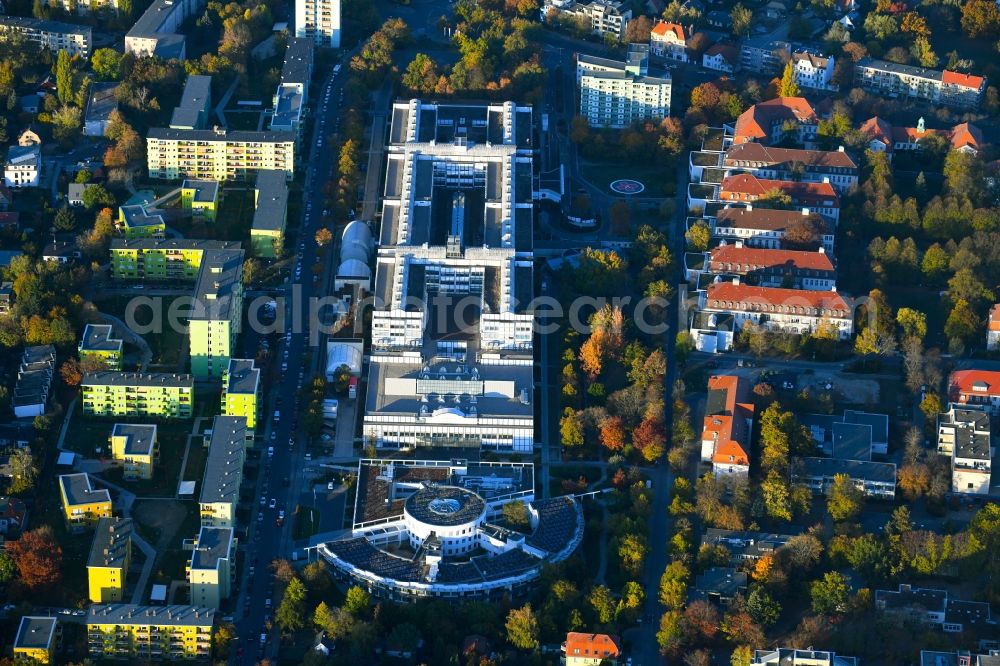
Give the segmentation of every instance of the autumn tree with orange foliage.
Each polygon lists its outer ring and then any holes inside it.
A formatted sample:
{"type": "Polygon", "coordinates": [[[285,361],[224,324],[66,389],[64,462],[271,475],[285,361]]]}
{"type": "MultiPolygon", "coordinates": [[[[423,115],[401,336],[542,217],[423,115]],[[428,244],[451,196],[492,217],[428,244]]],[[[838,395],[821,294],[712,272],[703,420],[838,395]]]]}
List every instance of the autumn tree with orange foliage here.
{"type": "Polygon", "coordinates": [[[612,416],[601,422],[600,429],[600,438],[603,446],[611,451],[619,451],[624,448],[626,438],[623,418],[617,416],[612,416]]]}
{"type": "Polygon", "coordinates": [[[6,551],[13,559],[18,570],[20,580],[28,589],[33,590],[53,586],[59,583],[61,576],[62,550],[56,540],[51,527],[45,526],[23,533],[19,539],[7,542],[6,551]]]}
{"type": "Polygon", "coordinates": [[[609,304],[593,314],[590,321],[591,334],[587,341],[581,346],[580,353],[581,368],[594,379],[600,375],[606,362],[620,357],[624,344],[624,316],[620,308],[612,308],[609,304]]]}
{"type": "Polygon", "coordinates": [[[647,462],[655,462],[663,455],[666,445],[666,429],[662,420],[654,416],[647,416],[633,432],[633,443],[647,462]]]}
{"type": "Polygon", "coordinates": [[[695,600],[690,603],[683,613],[691,633],[707,642],[713,640],[718,632],[719,626],[719,614],[714,604],[705,600],[695,600]]]}

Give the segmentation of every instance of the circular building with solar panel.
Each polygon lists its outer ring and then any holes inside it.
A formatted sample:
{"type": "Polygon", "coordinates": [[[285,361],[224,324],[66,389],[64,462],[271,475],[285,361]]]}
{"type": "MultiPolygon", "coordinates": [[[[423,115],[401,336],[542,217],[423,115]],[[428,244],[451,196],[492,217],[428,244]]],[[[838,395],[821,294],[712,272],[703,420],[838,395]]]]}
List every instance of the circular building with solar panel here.
{"type": "Polygon", "coordinates": [[[544,563],[560,561],[570,556],[582,541],[584,525],[581,504],[574,496],[535,500],[533,467],[530,463],[361,459],[359,466],[353,528],[349,537],[318,545],[318,551],[340,580],[366,588],[372,595],[402,601],[431,596],[449,598],[479,598],[522,593],[538,576],[544,563]],[[511,502],[525,502],[531,523],[515,531],[502,523],[503,506],[511,502]]]}

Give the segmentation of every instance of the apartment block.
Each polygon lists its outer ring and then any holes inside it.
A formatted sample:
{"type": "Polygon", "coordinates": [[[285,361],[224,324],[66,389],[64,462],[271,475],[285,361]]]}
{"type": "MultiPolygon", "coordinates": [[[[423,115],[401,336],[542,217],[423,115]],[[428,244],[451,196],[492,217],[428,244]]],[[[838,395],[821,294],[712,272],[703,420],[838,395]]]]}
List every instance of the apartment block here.
{"type": "Polygon", "coordinates": [[[829,182],[807,182],[762,179],[749,174],[735,174],[725,177],[717,189],[717,200],[727,204],[751,204],[762,199],[766,201],[775,194],[788,198],[789,206],[799,210],[805,208],[824,217],[835,225],[839,222],[840,208],[840,197],[829,182]]]}
{"type": "Polygon", "coordinates": [[[29,660],[29,663],[48,664],[55,663],[54,659],[57,640],[61,632],[56,617],[28,616],[22,616],[13,644],[13,652],[16,664],[19,659],[29,660]]]}
{"type": "Polygon", "coordinates": [[[86,60],[90,57],[92,45],[92,28],[88,26],[72,24],[63,22],[15,16],[5,16],[0,16],[0,35],[7,33],[18,33],[24,35],[28,41],[34,44],[39,48],[47,49],[53,52],[65,50],[72,56],[78,55],[86,60]]]}
{"type": "Polygon", "coordinates": [[[190,587],[190,597],[193,604],[201,607],[220,608],[222,601],[230,596],[233,577],[235,573],[235,543],[233,527],[208,527],[202,526],[186,569],[187,577],[190,587]]]}
{"type": "Polygon", "coordinates": [[[260,413],[261,403],[261,375],[260,370],[256,368],[252,359],[230,359],[228,366],[222,378],[222,389],[221,404],[222,414],[226,416],[242,417],[246,419],[247,428],[252,432],[256,428],[260,413]]]}
{"type": "Polygon", "coordinates": [[[138,424],[116,423],[113,428],[109,439],[113,458],[124,463],[123,475],[126,480],[153,479],[155,463],[158,459],[157,425],[148,424],[138,424]]]}
{"type": "Polygon", "coordinates": [[[314,58],[314,41],[306,37],[292,37],[288,41],[281,77],[273,99],[274,109],[269,128],[273,131],[286,131],[299,134],[308,99],[309,85],[312,77],[314,58]]]}
{"type": "Polygon", "coordinates": [[[296,37],[313,39],[317,46],[339,48],[341,39],[341,0],[295,0],[295,15],[296,37]]]}
{"type": "Polygon", "coordinates": [[[793,461],[791,478],[794,483],[802,483],[818,494],[827,494],[832,486],[837,475],[847,475],[853,483],[865,496],[880,499],[891,500],[895,499],[896,477],[896,464],[836,458],[803,457],[793,461]]]}
{"type": "Polygon", "coordinates": [[[104,325],[87,324],[78,347],[78,354],[81,362],[88,360],[98,363],[106,369],[111,370],[122,370],[122,353],[123,343],[122,339],[112,338],[112,325],[104,325]]]}
{"type": "Polygon", "coordinates": [[[191,374],[161,373],[131,373],[103,371],[86,373],[81,382],[83,414],[94,416],[177,418],[191,418],[194,396],[194,380],[191,374]]]}
{"type": "Polygon", "coordinates": [[[740,48],[740,69],[756,73],[765,76],[771,76],[780,75],[785,65],[791,57],[791,45],[785,41],[756,38],[751,38],[743,41],[740,48]]]}
{"type": "Polygon", "coordinates": [[[738,276],[742,282],[753,286],[774,287],[822,291],[831,291],[836,289],[836,270],[830,258],[822,248],[815,252],[778,249],[755,248],[744,245],[741,240],[733,244],[723,244],[704,254],[698,271],[688,270],[689,277],[695,277],[699,272],[711,276],[719,276],[723,280],[738,276]]]}
{"type": "Polygon", "coordinates": [[[66,521],[72,531],[79,531],[95,525],[100,518],[111,518],[112,505],[109,491],[105,488],[95,489],[92,485],[89,475],[85,473],[59,475],[58,481],[66,521]]]}
{"type": "Polygon", "coordinates": [[[840,194],[858,184],[859,168],[852,158],[842,149],[835,151],[821,151],[768,147],[755,142],[750,142],[732,146],[723,155],[720,166],[726,170],[741,170],[749,172],[759,178],[779,180],[793,180],[816,183],[827,182],[840,194]]]}
{"type": "Polygon", "coordinates": [[[148,661],[207,660],[211,652],[213,629],[216,611],[212,608],[179,605],[151,606],[128,604],[93,604],[89,609],[86,618],[88,647],[91,657],[102,659],[126,659],[148,661]]]}
{"type": "Polygon", "coordinates": [[[195,282],[198,278],[206,253],[222,251],[240,251],[240,243],[226,241],[172,238],[168,239],[126,239],[114,238],[111,243],[110,251],[111,275],[113,279],[125,281],[147,280],[152,281],[176,281],[195,282]]]}
{"type": "Polygon", "coordinates": [[[760,208],[749,204],[742,207],[732,206],[716,211],[714,216],[699,218],[689,218],[687,223],[688,227],[703,221],[709,228],[713,238],[722,243],[734,243],[742,242],[745,246],[770,249],[784,249],[787,243],[786,236],[789,230],[801,224],[806,217],[817,232],[816,244],[829,254],[833,252],[835,236],[832,227],[819,215],[806,208],[800,210],[787,210],[760,208]]]}
{"type": "Polygon", "coordinates": [[[552,13],[556,14],[561,20],[574,20],[589,26],[592,34],[602,35],[612,35],[620,39],[624,37],[626,25],[632,18],[632,10],[627,7],[626,3],[616,0],[592,0],[588,2],[576,2],[572,0],[547,0],[543,4],[541,10],[541,17],[543,21],[552,13]]]}
{"type": "Polygon", "coordinates": [[[863,57],[855,64],[855,85],[880,96],[909,99],[963,109],[978,109],[988,81],[983,77],[946,70],[937,70],[900,64],[868,57],[863,57]]]}
{"type": "Polygon", "coordinates": [[[938,454],[950,456],[952,473],[952,493],[989,494],[991,482],[991,462],[995,452],[992,446],[992,434],[990,412],[983,406],[973,406],[963,407],[952,404],[948,411],[938,415],[938,454]]]}
{"type": "Polygon", "coordinates": [[[291,132],[225,130],[220,128],[204,129],[151,128],[147,133],[147,164],[150,177],[169,180],[187,178],[221,181],[249,179],[260,170],[282,170],[289,180],[293,177],[296,135],[291,132]]]}
{"type": "Polygon", "coordinates": [[[217,211],[219,190],[219,183],[215,181],[210,181],[186,179],[182,182],[181,191],[181,203],[183,211],[192,217],[211,222],[215,220],[217,211]]]}
{"type": "Polygon", "coordinates": [[[45,413],[55,370],[56,353],[54,345],[26,347],[23,352],[11,403],[16,417],[23,418],[38,416],[45,413]]]}
{"type": "Polygon", "coordinates": [[[41,153],[38,145],[21,146],[12,145],[7,148],[7,157],[4,163],[3,182],[9,188],[38,187],[41,170],[41,153]]]}
{"type": "Polygon", "coordinates": [[[659,21],[652,27],[650,38],[650,49],[654,55],[684,62],[688,61],[687,50],[687,42],[690,37],[688,29],[678,23],[659,21]]]}
{"type": "Polygon", "coordinates": [[[230,357],[234,350],[242,322],[242,280],[244,255],[243,251],[213,250],[205,253],[194,289],[194,309],[188,320],[189,334],[189,350],[192,374],[199,377],[221,376],[228,366],[230,357]]]}
{"type": "Polygon", "coordinates": [[[749,472],[752,430],[755,410],[751,394],[750,384],[745,378],[733,375],[716,375],[708,379],[708,390],[701,442],[701,460],[712,464],[713,472],[716,476],[725,475],[747,476],[749,472]]]}
{"type": "Polygon", "coordinates": [[[835,90],[836,86],[832,85],[832,79],[835,63],[834,57],[813,53],[807,50],[797,50],[792,54],[791,61],[793,65],[793,74],[795,82],[802,88],[807,88],[815,90],[835,90]]]}
{"type": "Polygon", "coordinates": [[[97,524],[87,564],[89,595],[91,601],[97,603],[106,603],[119,602],[123,600],[127,576],[131,562],[131,546],[133,530],[133,524],[131,518],[100,518],[97,524]]]}
{"type": "Polygon", "coordinates": [[[186,80],[180,101],[173,111],[169,125],[171,129],[186,130],[197,130],[206,129],[211,108],[211,93],[212,77],[205,75],[189,75],[186,80]]]}
{"type": "Polygon", "coordinates": [[[648,71],[649,46],[644,44],[629,44],[627,62],[617,61],[580,54],[577,59],[577,79],[580,98],[580,115],[586,118],[590,126],[601,127],[622,128],[643,120],[659,121],[670,115],[671,92],[672,86],[670,75],[665,71],[662,76],[649,76],[648,71]]]}
{"type": "Polygon", "coordinates": [[[125,37],[125,52],[134,54],[138,57],[147,56],[156,56],[165,59],[173,59],[184,60],[186,56],[185,36],[179,33],[183,23],[188,19],[203,12],[207,0],[154,0],[151,4],[128,32],[125,37]]]}
{"type": "Polygon", "coordinates": [[[281,252],[284,244],[284,236],[287,219],[288,187],[284,172],[272,170],[262,170],[257,173],[255,188],[255,211],[251,228],[251,243],[254,254],[259,257],[274,258],[281,252]]]}
{"type": "Polygon", "coordinates": [[[246,419],[242,417],[226,416],[216,416],[213,422],[199,501],[202,527],[231,528],[236,527],[236,511],[246,455],[248,432],[246,419]]]}
{"type": "Polygon", "coordinates": [[[147,208],[146,204],[126,204],[119,207],[118,228],[127,240],[131,240],[143,238],[164,238],[166,226],[162,215],[147,208]]]}

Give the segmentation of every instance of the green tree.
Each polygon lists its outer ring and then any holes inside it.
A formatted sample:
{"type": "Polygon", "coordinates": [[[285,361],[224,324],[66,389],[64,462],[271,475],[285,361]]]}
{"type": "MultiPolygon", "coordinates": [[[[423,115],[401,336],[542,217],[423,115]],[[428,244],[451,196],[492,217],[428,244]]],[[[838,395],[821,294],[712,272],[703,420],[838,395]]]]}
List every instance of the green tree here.
{"type": "Polygon", "coordinates": [[[604,585],[598,585],[593,588],[588,598],[588,602],[595,612],[598,622],[602,624],[609,624],[614,618],[616,604],[615,599],[610,589],[604,585]]]}
{"type": "Polygon", "coordinates": [[[732,22],[732,34],[737,37],[743,37],[748,33],[752,19],[752,11],[738,2],[732,9],[730,13],[730,17],[732,22]]]}
{"type": "Polygon", "coordinates": [[[656,635],[657,641],[662,651],[669,653],[674,653],[678,651],[686,644],[688,640],[684,617],[680,611],[676,610],[668,610],[661,617],[659,630],[656,635]]]}
{"type": "Polygon", "coordinates": [[[800,95],[800,90],[795,78],[795,71],[792,62],[790,61],[786,63],[779,86],[779,96],[784,97],[796,97],[800,95]]]}
{"type": "Polygon", "coordinates": [[[756,584],[752,586],[749,594],[746,600],[746,609],[756,623],[764,628],[772,625],[777,621],[780,616],[781,610],[781,605],[769,595],[763,585],[756,584]]]}
{"type": "Polygon", "coordinates": [[[582,446],[584,442],[584,435],[583,424],[577,412],[570,407],[566,407],[564,411],[563,416],[560,420],[560,431],[562,446],[571,448],[582,446]]]}
{"type": "Polygon", "coordinates": [[[15,494],[26,492],[33,488],[39,473],[38,467],[31,452],[27,449],[16,449],[9,458],[10,473],[12,478],[10,485],[10,493],[15,494]]]}
{"type": "Polygon", "coordinates": [[[530,529],[530,513],[526,503],[518,500],[519,501],[510,501],[503,505],[502,512],[505,522],[514,529],[520,531],[525,531],[530,529]]]}
{"type": "Polygon", "coordinates": [[[752,648],[746,645],[742,645],[736,647],[733,651],[731,657],[731,666],[751,666],[753,656],[753,652],[752,648]]]}
{"type": "Polygon", "coordinates": [[[699,220],[690,227],[685,233],[685,237],[689,250],[693,252],[702,252],[707,251],[711,238],[711,232],[709,226],[703,220],[699,220]]]}
{"type": "Polygon", "coordinates": [[[91,66],[96,76],[103,81],[119,81],[122,77],[122,63],[123,55],[114,49],[110,48],[101,48],[94,51],[91,60],[91,66]]]}
{"type": "Polygon", "coordinates": [[[8,584],[14,577],[16,575],[17,567],[16,563],[9,553],[5,551],[0,551],[0,584],[8,584]]]}
{"type": "Polygon", "coordinates": [[[293,633],[305,627],[305,605],[306,591],[304,585],[297,577],[292,577],[286,588],[281,602],[275,614],[275,621],[284,633],[293,633]]]}
{"type": "Polygon", "coordinates": [[[352,632],[356,622],[353,616],[345,610],[340,608],[330,608],[325,602],[321,601],[314,610],[312,621],[315,626],[323,631],[332,641],[344,638],[352,632]]]}
{"type": "Polygon", "coordinates": [[[792,519],[792,514],[789,499],[789,490],[785,478],[777,470],[772,469],[765,480],[761,485],[761,490],[766,511],[768,516],[773,519],[788,521],[792,519]]]}
{"type": "Polygon", "coordinates": [[[813,582],[810,587],[810,591],[813,611],[820,614],[828,614],[842,612],[846,610],[849,592],[847,580],[843,575],[837,572],[827,572],[823,578],[813,582]]]}
{"type": "Polygon", "coordinates": [[[966,300],[960,298],[955,303],[946,321],[944,329],[945,333],[949,338],[965,342],[977,335],[980,324],[979,318],[966,300]]]}
{"type": "Polygon", "coordinates": [[[404,622],[395,625],[389,633],[388,640],[391,644],[400,646],[403,651],[410,652],[416,650],[419,645],[421,635],[419,629],[409,622],[404,622]]]}
{"type": "Polygon", "coordinates": [[[73,67],[71,58],[69,52],[64,49],[60,49],[57,56],[56,67],[56,89],[58,101],[64,106],[73,100],[73,67]]]}
{"type": "Polygon", "coordinates": [[[76,226],[76,216],[66,203],[56,212],[54,219],[54,226],[58,229],[64,231],[72,231],[76,226]]]}
{"type": "Polygon", "coordinates": [[[863,504],[863,496],[862,491],[858,489],[851,477],[845,474],[837,474],[830,489],[827,502],[828,511],[834,521],[840,522],[852,520],[860,514],[863,504]]]}
{"type": "Polygon", "coordinates": [[[100,184],[93,184],[85,187],[81,196],[84,206],[91,210],[98,207],[110,207],[116,204],[115,197],[100,184]]]}
{"type": "Polygon", "coordinates": [[[536,650],[539,645],[539,630],[538,621],[529,602],[520,608],[510,609],[505,624],[508,641],[517,648],[523,650],[536,650]]]}
{"type": "Polygon", "coordinates": [[[367,591],[357,585],[350,587],[347,591],[343,607],[345,610],[355,616],[359,616],[367,612],[370,602],[370,597],[367,591]]]}
{"type": "Polygon", "coordinates": [[[915,338],[921,341],[926,336],[927,328],[927,324],[926,315],[920,311],[902,306],[897,312],[896,317],[904,338],[915,338]]]}

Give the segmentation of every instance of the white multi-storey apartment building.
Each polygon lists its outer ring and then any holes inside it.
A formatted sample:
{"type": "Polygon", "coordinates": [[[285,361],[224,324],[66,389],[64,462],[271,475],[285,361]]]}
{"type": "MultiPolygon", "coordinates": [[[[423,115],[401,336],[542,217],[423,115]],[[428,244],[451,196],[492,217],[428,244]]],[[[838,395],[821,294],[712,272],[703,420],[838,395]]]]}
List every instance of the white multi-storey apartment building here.
{"type": "Polygon", "coordinates": [[[51,7],[58,7],[67,12],[74,12],[81,15],[87,14],[103,10],[118,11],[118,0],[91,0],[87,1],[67,0],[45,0],[44,4],[51,7]]]}
{"type": "Polygon", "coordinates": [[[980,103],[988,81],[983,77],[946,70],[936,70],[906,65],[866,57],[860,59],[855,66],[855,85],[877,94],[886,96],[907,98],[961,108],[976,109],[980,103]]]}
{"type": "Polygon", "coordinates": [[[280,81],[273,99],[274,112],[271,121],[270,130],[277,131],[299,132],[308,97],[309,82],[312,76],[314,56],[314,43],[310,39],[297,37],[289,39],[280,81]]]}
{"type": "Polygon", "coordinates": [[[9,32],[23,34],[31,42],[42,48],[55,52],[65,50],[72,56],[78,55],[85,59],[89,58],[91,52],[92,38],[92,27],[55,21],[15,16],[0,16],[0,34],[9,32]]]}
{"type": "Polygon", "coordinates": [[[317,46],[339,48],[341,39],[341,0],[295,0],[295,36],[313,38],[317,46]]]}
{"type": "Polygon", "coordinates": [[[125,36],[125,51],[139,56],[156,56],[167,59],[174,58],[182,60],[186,57],[185,37],[180,32],[182,24],[188,19],[203,11],[207,0],[154,0],[125,36]]]}
{"type": "Polygon", "coordinates": [[[24,147],[15,145],[11,145],[8,149],[6,162],[4,168],[4,183],[10,188],[36,187],[38,184],[41,165],[40,149],[38,145],[24,147]]]}
{"type": "Polygon", "coordinates": [[[805,50],[793,52],[791,59],[795,81],[800,87],[821,90],[833,90],[832,78],[835,62],[834,57],[815,54],[805,50]]]}
{"type": "Polygon", "coordinates": [[[644,44],[630,44],[628,52],[628,60],[623,62],[579,54],[577,64],[577,79],[580,98],[580,115],[587,119],[589,125],[596,127],[622,128],[642,120],[658,121],[670,115],[671,92],[672,84],[669,74],[660,77],[648,76],[648,46],[644,44]]]}
{"type": "Polygon", "coordinates": [[[990,493],[991,471],[991,461],[994,452],[991,439],[991,424],[990,415],[985,406],[961,406],[952,404],[948,412],[938,415],[938,454],[950,456],[952,469],[952,492],[959,493],[986,494],[990,493]]]}
{"type": "Polygon", "coordinates": [[[512,103],[439,105],[413,100],[393,105],[380,243],[375,275],[371,362],[364,419],[364,438],[382,448],[469,446],[530,453],[534,444],[532,332],[534,319],[527,307],[533,293],[532,252],[532,110],[512,103]]]}

